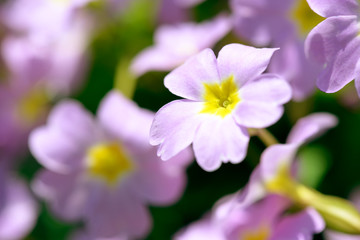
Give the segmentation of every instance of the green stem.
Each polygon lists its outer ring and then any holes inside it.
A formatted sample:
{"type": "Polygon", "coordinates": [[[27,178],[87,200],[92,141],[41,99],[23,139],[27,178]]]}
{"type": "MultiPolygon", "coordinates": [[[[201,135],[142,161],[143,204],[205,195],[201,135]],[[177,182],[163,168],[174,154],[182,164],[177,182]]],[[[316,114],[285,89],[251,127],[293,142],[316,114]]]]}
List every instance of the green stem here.
{"type": "Polygon", "coordinates": [[[249,134],[252,136],[256,136],[268,147],[275,144],[279,144],[279,141],[266,129],[249,129],[249,134]]]}

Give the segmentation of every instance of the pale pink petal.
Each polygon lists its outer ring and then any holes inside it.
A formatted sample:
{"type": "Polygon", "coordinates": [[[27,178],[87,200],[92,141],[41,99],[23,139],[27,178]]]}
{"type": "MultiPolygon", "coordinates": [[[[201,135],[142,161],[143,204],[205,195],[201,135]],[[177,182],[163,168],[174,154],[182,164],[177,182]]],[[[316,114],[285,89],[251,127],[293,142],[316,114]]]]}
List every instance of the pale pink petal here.
{"type": "Polygon", "coordinates": [[[280,221],[276,227],[274,232],[269,240],[309,240],[313,239],[313,235],[320,232],[324,230],[325,226],[325,223],[323,219],[320,214],[316,212],[316,210],[308,208],[296,214],[286,216],[280,221]]]}
{"type": "Polygon", "coordinates": [[[355,73],[356,65],[359,59],[360,53],[360,38],[356,38],[348,44],[345,48],[338,52],[333,61],[330,61],[326,66],[324,71],[319,76],[317,84],[320,90],[330,93],[338,91],[351,81],[356,77],[355,73]]]}
{"type": "Polygon", "coordinates": [[[26,236],[33,228],[35,226],[38,213],[38,207],[36,202],[30,192],[22,181],[17,179],[8,179],[5,192],[5,201],[4,205],[0,209],[0,239],[11,240],[24,239],[26,236]]]}
{"type": "Polygon", "coordinates": [[[311,9],[318,14],[323,17],[328,17],[340,15],[357,15],[359,10],[359,5],[357,1],[355,0],[307,0],[308,3],[311,9]]]}
{"type": "Polygon", "coordinates": [[[260,173],[262,178],[264,182],[270,181],[275,178],[279,172],[283,168],[287,169],[291,169],[293,161],[294,161],[299,145],[295,144],[277,144],[269,147],[263,152],[261,156],[260,169],[260,173]]]}
{"type": "Polygon", "coordinates": [[[79,103],[70,101],[64,101],[57,105],[50,114],[47,125],[36,129],[32,132],[29,138],[29,146],[32,153],[42,165],[54,171],[61,172],[67,172],[75,170],[81,166],[86,149],[89,146],[99,139],[99,137],[95,123],[91,117],[91,116],[79,103]]]}
{"type": "Polygon", "coordinates": [[[102,100],[98,109],[97,115],[100,124],[107,134],[109,138],[113,138],[121,140],[124,143],[135,146],[139,149],[147,149],[151,147],[149,143],[149,132],[154,115],[155,114],[147,110],[139,108],[134,102],[123,96],[120,92],[113,90],[108,93],[102,100]]]}
{"type": "Polygon", "coordinates": [[[279,106],[272,104],[261,102],[245,101],[241,101],[238,105],[234,112],[233,116],[235,120],[239,125],[244,126],[250,128],[265,128],[275,123],[280,119],[283,114],[284,109],[283,106],[279,106]]]}
{"type": "Polygon", "coordinates": [[[199,102],[195,102],[184,100],[177,100],[167,104],[160,109],[155,116],[150,132],[150,144],[155,145],[160,145],[158,149],[158,154],[163,160],[167,160],[174,156],[187,147],[192,143],[197,130],[206,115],[198,113],[203,109],[203,104],[199,102]]]}
{"type": "Polygon", "coordinates": [[[240,163],[246,156],[249,138],[247,130],[237,125],[230,116],[223,118],[216,116],[208,115],[207,119],[201,124],[194,139],[193,146],[196,159],[199,165],[206,171],[214,171],[219,168],[222,162],[240,163]]]}
{"type": "Polygon", "coordinates": [[[255,79],[244,86],[239,90],[240,98],[241,100],[255,102],[266,103],[270,104],[277,105],[283,104],[287,102],[291,99],[291,89],[288,83],[283,79],[277,75],[273,74],[263,74],[255,79]]]}
{"type": "Polygon", "coordinates": [[[246,83],[252,80],[263,72],[264,72],[268,65],[273,54],[277,49],[271,48],[256,48],[239,44],[229,44],[222,48],[219,53],[218,58],[218,66],[220,74],[221,79],[225,79],[233,75],[237,84],[241,87],[246,83]]]}
{"type": "Polygon", "coordinates": [[[304,51],[304,40],[292,38],[287,41],[281,45],[281,51],[275,52],[269,67],[269,72],[278,74],[288,81],[292,88],[292,99],[296,101],[302,101],[308,98],[315,90],[316,84],[316,80],[319,74],[322,69],[322,66],[313,61],[306,58],[304,51]]]}
{"type": "Polygon", "coordinates": [[[81,181],[81,177],[77,173],[73,174],[67,174],[65,175],[52,172],[47,170],[42,170],[36,177],[32,185],[33,190],[36,194],[47,202],[48,202],[51,207],[51,209],[56,215],[56,216],[68,221],[72,221],[79,220],[83,216],[84,210],[84,204],[88,197],[86,184],[81,181]]]}
{"type": "Polygon", "coordinates": [[[360,50],[360,40],[357,36],[359,30],[356,16],[337,16],[328,18],[314,28],[309,34],[305,42],[305,50],[309,57],[324,65],[324,69],[321,73],[318,79],[317,84],[321,91],[330,93],[338,91],[348,83],[355,78],[355,71],[356,64],[359,58],[360,50]]]}
{"type": "Polygon", "coordinates": [[[249,206],[245,207],[234,208],[224,220],[224,231],[229,239],[242,239],[241,237],[247,232],[260,228],[265,225],[270,227],[276,222],[283,213],[291,204],[289,200],[279,195],[267,195],[265,198],[249,206]]]}
{"type": "Polygon", "coordinates": [[[189,56],[178,56],[174,54],[166,49],[161,48],[156,46],[154,47],[150,47],[145,49],[137,55],[133,61],[131,66],[131,70],[138,76],[142,75],[150,71],[167,71],[171,70],[185,62],[189,56]]]}
{"type": "Polygon", "coordinates": [[[190,225],[176,234],[174,238],[174,240],[198,240],[202,239],[211,240],[227,240],[227,239],[221,228],[217,225],[212,222],[211,218],[207,218],[203,220],[201,220],[190,225]]]}
{"type": "Polygon", "coordinates": [[[259,167],[256,167],[253,171],[250,177],[249,181],[245,187],[240,193],[238,197],[239,205],[239,207],[247,207],[266,196],[267,192],[262,179],[261,172],[259,167]]]}
{"type": "Polygon", "coordinates": [[[192,100],[202,100],[202,96],[204,89],[204,83],[210,83],[219,82],[220,79],[217,67],[217,62],[214,54],[211,49],[206,49],[187,60],[184,64],[174,70],[165,77],[164,82],[165,86],[174,94],[179,96],[185,98],[192,100]]]}
{"type": "Polygon", "coordinates": [[[144,202],[132,194],[130,190],[125,187],[118,188],[116,191],[100,186],[99,188],[93,188],[88,198],[87,207],[85,213],[87,229],[91,235],[100,237],[111,237],[123,234],[132,239],[142,239],[150,231],[152,223],[151,216],[147,208],[144,204],[144,202]]]}
{"type": "Polygon", "coordinates": [[[144,199],[153,205],[168,205],[177,201],[183,193],[186,183],[186,179],[185,168],[189,162],[194,158],[190,148],[187,148],[171,159],[171,161],[161,161],[156,155],[155,149],[152,151],[147,152],[147,155],[143,154],[143,156],[136,156],[143,158],[139,162],[139,170],[132,178],[131,186],[133,186],[133,190],[143,199],[144,199]]]}
{"type": "Polygon", "coordinates": [[[299,119],[289,134],[286,142],[289,143],[303,144],[313,139],[322,134],[330,128],[336,126],[338,122],[337,117],[329,113],[314,113],[303,118],[299,119]]]}
{"type": "Polygon", "coordinates": [[[315,27],[308,35],[305,41],[305,52],[307,56],[322,64],[323,64],[334,59],[335,55],[342,51],[346,48],[347,44],[355,38],[358,32],[357,18],[354,16],[338,16],[326,19],[315,27]]]}

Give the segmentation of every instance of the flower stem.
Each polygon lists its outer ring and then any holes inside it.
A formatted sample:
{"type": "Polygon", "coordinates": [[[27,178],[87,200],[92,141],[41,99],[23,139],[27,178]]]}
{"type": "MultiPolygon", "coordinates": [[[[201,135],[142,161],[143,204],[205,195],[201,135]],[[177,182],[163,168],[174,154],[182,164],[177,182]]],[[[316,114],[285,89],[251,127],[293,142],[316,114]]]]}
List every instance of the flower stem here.
{"type": "Polygon", "coordinates": [[[249,130],[249,134],[252,136],[256,136],[268,147],[275,144],[277,144],[280,142],[266,129],[256,129],[252,128],[250,129],[249,130]]]}

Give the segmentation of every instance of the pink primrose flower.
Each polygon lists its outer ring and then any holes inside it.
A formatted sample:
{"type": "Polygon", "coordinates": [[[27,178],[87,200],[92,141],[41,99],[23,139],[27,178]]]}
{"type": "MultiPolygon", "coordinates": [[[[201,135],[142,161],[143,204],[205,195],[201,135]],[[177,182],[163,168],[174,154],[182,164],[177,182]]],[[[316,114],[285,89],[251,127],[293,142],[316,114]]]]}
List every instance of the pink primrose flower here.
{"type": "Polygon", "coordinates": [[[357,91],[360,97],[360,66],[359,62],[360,56],[360,39],[359,34],[360,30],[359,19],[360,11],[359,2],[355,0],[331,0],[327,1],[321,0],[307,0],[313,11],[326,19],[316,26],[309,34],[305,43],[305,50],[310,59],[316,61],[323,66],[323,68],[317,79],[317,85],[320,90],[329,93],[337,92],[354,79],[357,91]]]}
{"type": "Polygon", "coordinates": [[[324,229],[324,223],[320,215],[314,210],[309,208],[293,214],[285,214],[286,209],[290,207],[290,202],[286,199],[278,195],[270,195],[260,201],[246,207],[237,207],[234,197],[228,201],[221,204],[215,210],[212,215],[189,226],[178,233],[175,237],[176,240],[195,240],[200,239],[223,240],[251,240],[255,239],[268,240],[296,240],[311,239],[313,234],[320,232],[324,229]]]}
{"type": "Polygon", "coordinates": [[[293,171],[297,152],[300,147],[309,141],[324,133],[328,129],[334,127],[337,123],[337,118],[331,114],[325,113],[314,113],[299,120],[298,121],[289,134],[287,139],[286,144],[276,144],[269,147],[262,153],[260,164],[253,172],[248,183],[243,192],[240,193],[239,199],[240,205],[246,206],[253,203],[267,195],[269,191],[269,183],[273,182],[277,177],[279,175],[285,174],[289,181],[296,180],[296,172],[293,171]],[[292,176],[287,176],[289,173],[292,176]]]}
{"type": "Polygon", "coordinates": [[[189,58],[204,49],[212,46],[222,38],[230,31],[231,25],[230,18],[223,16],[219,16],[213,20],[205,22],[199,24],[195,23],[181,23],[173,26],[169,25],[160,26],[155,34],[154,40],[155,44],[152,46],[145,49],[136,56],[132,64],[132,70],[135,74],[140,75],[152,70],[163,71],[169,71],[182,64],[189,58]]]}
{"type": "Polygon", "coordinates": [[[0,175],[0,239],[9,240],[22,240],[32,230],[35,225],[38,214],[38,207],[35,200],[23,181],[11,175],[1,162],[0,175]]]}
{"type": "Polygon", "coordinates": [[[149,144],[148,134],[153,116],[152,112],[139,108],[132,101],[128,100],[116,91],[112,91],[101,101],[96,120],[76,101],[67,100],[59,103],[50,113],[47,124],[34,130],[30,136],[29,143],[31,151],[37,159],[46,169],[40,172],[34,182],[33,187],[35,192],[49,203],[53,212],[59,217],[65,220],[84,220],[88,234],[95,237],[106,238],[122,235],[132,238],[144,237],[149,231],[151,227],[151,217],[146,205],[165,205],[173,203],[179,199],[185,187],[185,168],[192,157],[191,151],[187,149],[175,156],[172,162],[165,163],[156,156],[156,149],[149,144]]]}
{"type": "Polygon", "coordinates": [[[222,48],[217,59],[212,50],[206,49],[188,60],[165,77],[165,85],[173,94],[187,99],[175,100],[162,107],[155,116],[150,133],[150,144],[159,145],[158,154],[164,160],[168,160],[187,147],[192,143],[198,164],[206,171],[213,171],[220,167],[222,162],[239,163],[245,158],[249,139],[247,128],[263,128],[274,124],[283,114],[283,104],[291,99],[291,90],[286,81],[274,74],[261,74],[266,68],[275,49],[259,49],[239,44],[231,44],[222,48]]]}

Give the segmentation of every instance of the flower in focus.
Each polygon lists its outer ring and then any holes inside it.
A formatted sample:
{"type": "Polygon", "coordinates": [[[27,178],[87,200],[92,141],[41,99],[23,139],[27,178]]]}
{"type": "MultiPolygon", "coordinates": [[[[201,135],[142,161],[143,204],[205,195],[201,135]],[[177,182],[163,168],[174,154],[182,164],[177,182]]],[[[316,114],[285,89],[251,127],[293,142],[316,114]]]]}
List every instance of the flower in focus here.
{"type": "Polygon", "coordinates": [[[329,93],[337,92],[354,79],[356,88],[360,97],[360,64],[358,64],[360,58],[359,15],[359,3],[355,0],[340,1],[334,0],[330,1],[316,0],[307,0],[313,11],[326,19],[315,27],[309,34],[305,43],[305,51],[309,57],[323,66],[323,69],[317,79],[317,85],[320,90],[329,93]]]}
{"type": "Polygon", "coordinates": [[[49,115],[48,124],[33,131],[29,141],[31,152],[46,169],[40,172],[34,183],[34,191],[49,203],[54,213],[59,217],[69,221],[74,220],[85,220],[87,234],[96,237],[113,237],[121,235],[133,238],[142,237],[147,234],[151,226],[151,218],[145,204],[160,205],[165,205],[175,202],[182,194],[185,184],[185,167],[192,158],[191,152],[186,149],[174,158],[172,163],[165,163],[159,160],[156,154],[156,149],[148,144],[148,134],[153,117],[153,113],[139,108],[132,102],[126,99],[120,94],[114,91],[108,94],[102,102],[98,111],[98,118],[94,119],[80,104],[74,101],[64,101],[58,104],[49,115]]]}
{"type": "Polygon", "coordinates": [[[134,58],[131,69],[137,75],[141,75],[149,71],[155,70],[160,71],[169,71],[182,64],[189,58],[204,49],[212,46],[229,32],[231,27],[231,23],[229,18],[224,16],[219,16],[213,20],[199,24],[193,23],[183,23],[173,26],[167,25],[159,27],[155,34],[154,41],[156,46],[149,47],[141,52],[134,58]]]}
{"type": "Polygon", "coordinates": [[[262,200],[244,208],[237,208],[233,198],[223,203],[217,207],[211,216],[191,225],[175,236],[175,240],[191,240],[202,239],[225,240],[290,240],[295,240],[310,239],[314,233],[320,233],[324,228],[324,223],[321,217],[315,210],[308,208],[299,212],[291,214],[284,213],[291,205],[287,199],[277,195],[270,195],[262,200]]]}
{"type": "Polygon", "coordinates": [[[291,99],[291,90],[286,81],[276,75],[262,73],[266,68],[275,49],[258,49],[238,44],[231,44],[221,48],[217,60],[212,50],[206,49],[190,59],[165,77],[165,85],[172,93],[185,99],[173,101],[162,107],[155,116],[150,133],[150,144],[159,145],[158,154],[164,161],[169,159],[193,143],[193,147],[198,164],[206,171],[213,171],[220,167],[222,162],[239,163],[245,158],[249,139],[247,128],[263,128],[272,125],[283,115],[283,104],[291,99]]]}
{"type": "Polygon", "coordinates": [[[37,203],[23,181],[11,175],[1,163],[0,174],[0,239],[13,240],[18,240],[22,239],[32,230],[35,225],[38,213],[37,203]]]}

